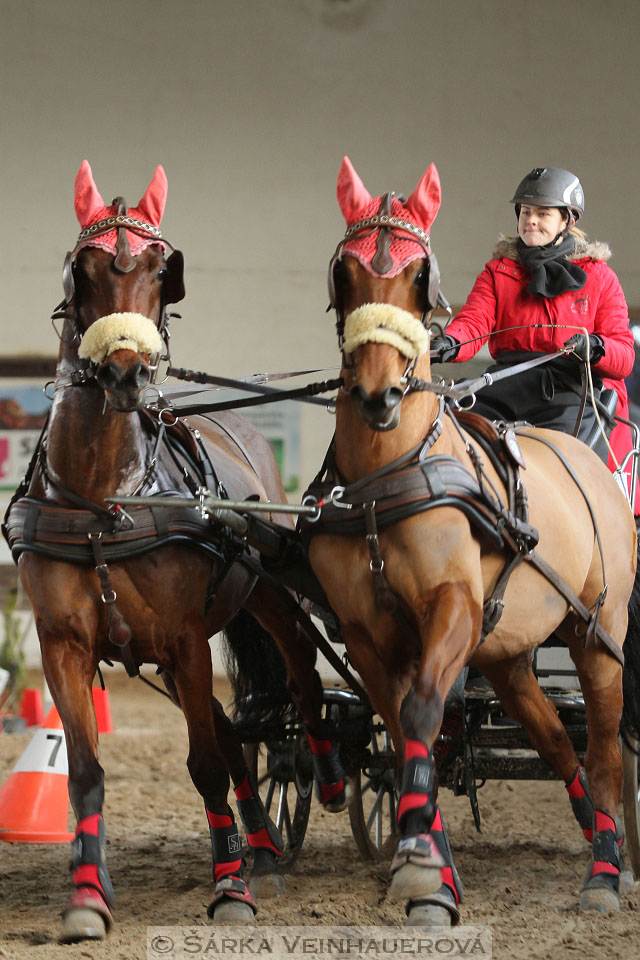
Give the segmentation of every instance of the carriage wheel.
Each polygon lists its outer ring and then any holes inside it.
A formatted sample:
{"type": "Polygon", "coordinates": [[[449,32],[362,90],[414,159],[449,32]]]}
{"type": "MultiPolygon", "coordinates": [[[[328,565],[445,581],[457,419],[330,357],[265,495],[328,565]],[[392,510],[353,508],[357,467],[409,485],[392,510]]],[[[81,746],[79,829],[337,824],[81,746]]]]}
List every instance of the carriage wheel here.
{"type": "Polygon", "coordinates": [[[629,744],[623,736],[622,743],[623,777],[623,792],[622,796],[626,842],[626,850],[631,864],[635,880],[640,879],[640,759],[637,752],[640,748],[638,740],[634,738],[629,738],[629,744]]]}
{"type": "Polygon", "coordinates": [[[265,744],[247,743],[244,747],[245,760],[257,783],[260,794],[266,809],[281,833],[285,842],[285,848],[277,863],[284,870],[292,867],[300,851],[307,828],[313,791],[313,774],[310,750],[304,737],[300,735],[293,739],[269,742],[265,744]]]}
{"type": "Polygon", "coordinates": [[[391,858],[398,838],[396,813],[397,809],[397,798],[395,786],[395,756],[390,736],[377,716],[372,719],[371,741],[366,756],[359,769],[348,771],[353,778],[354,794],[349,813],[353,837],[363,859],[371,861],[391,858]]]}

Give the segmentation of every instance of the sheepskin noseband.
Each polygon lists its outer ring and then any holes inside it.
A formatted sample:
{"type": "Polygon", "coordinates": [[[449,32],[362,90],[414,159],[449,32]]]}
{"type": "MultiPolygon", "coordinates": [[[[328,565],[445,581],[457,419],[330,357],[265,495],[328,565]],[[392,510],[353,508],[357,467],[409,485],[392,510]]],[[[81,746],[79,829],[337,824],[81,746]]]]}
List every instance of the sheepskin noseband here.
{"type": "Polygon", "coordinates": [[[140,354],[158,354],[164,349],[164,342],[154,322],[143,314],[122,312],[107,315],[94,322],[84,333],[78,351],[79,358],[88,358],[95,363],[99,363],[116,350],[131,350],[140,354]]]}
{"type": "Polygon", "coordinates": [[[394,347],[407,358],[412,359],[425,353],[429,344],[429,334],[421,322],[409,312],[390,304],[382,303],[371,303],[362,305],[349,314],[345,319],[343,350],[347,354],[354,352],[358,347],[366,343],[385,343],[394,347]]]}

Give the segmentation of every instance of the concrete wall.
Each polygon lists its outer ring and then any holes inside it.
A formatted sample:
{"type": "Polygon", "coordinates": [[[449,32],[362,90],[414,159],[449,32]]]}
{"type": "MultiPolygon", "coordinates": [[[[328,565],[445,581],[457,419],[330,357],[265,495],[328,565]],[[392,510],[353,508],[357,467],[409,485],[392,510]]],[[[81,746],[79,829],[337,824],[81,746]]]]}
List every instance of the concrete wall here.
{"type": "MultiPolygon", "coordinates": [[[[448,298],[461,303],[500,231],[512,231],[514,220],[508,201],[521,176],[535,165],[562,165],[580,174],[586,193],[585,229],[609,243],[630,304],[640,305],[640,272],[636,250],[640,138],[637,121],[639,5],[636,0],[293,0],[35,0],[0,0],[0,97],[2,229],[0,271],[3,306],[1,354],[56,353],[56,340],[47,318],[61,295],[60,269],[77,233],[72,202],[73,179],[83,158],[88,158],[105,201],[123,193],[132,205],[143,193],[157,163],[163,163],[170,181],[164,232],[185,253],[187,296],[173,330],[174,362],[228,375],[336,364],[333,318],[326,316],[325,268],[344,227],[335,199],[335,180],[342,156],[348,153],[373,195],[391,189],[409,193],[430,161],[437,162],[443,185],[444,203],[432,234],[448,298]]],[[[333,427],[325,411],[303,409],[301,479],[306,483],[317,469],[333,427]]]]}

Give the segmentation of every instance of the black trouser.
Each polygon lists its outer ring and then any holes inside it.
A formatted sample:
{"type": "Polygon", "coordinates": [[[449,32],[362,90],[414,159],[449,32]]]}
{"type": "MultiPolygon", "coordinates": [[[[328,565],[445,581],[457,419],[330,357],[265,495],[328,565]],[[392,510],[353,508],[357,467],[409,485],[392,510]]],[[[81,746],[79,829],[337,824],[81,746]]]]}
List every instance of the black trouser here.
{"type": "MultiPolygon", "coordinates": [[[[571,358],[560,358],[503,379],[480,390],[473,410],[489,419],[510,422],[524,420],[538,427],[543,427],[573,434],[580,411],[582,390],[579,363],[571,358]]],[[[495,364],[487,369],[489,373],[502,372],[511,366],[534,358],[542,354],[530,352],[510,352],[500,356],[495,364]]],[[[593,432],[597,423],[589,391],[578,436],[583,441],[593,432]]],[[[602,388],[602,380],[592,374],[595,398],[599,399],[602,388]]]]}

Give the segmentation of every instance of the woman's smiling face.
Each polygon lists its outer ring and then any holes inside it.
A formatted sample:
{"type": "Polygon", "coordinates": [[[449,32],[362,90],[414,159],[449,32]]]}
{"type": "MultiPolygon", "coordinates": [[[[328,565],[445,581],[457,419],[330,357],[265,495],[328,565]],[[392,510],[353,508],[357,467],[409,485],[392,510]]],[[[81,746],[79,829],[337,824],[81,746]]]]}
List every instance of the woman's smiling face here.
{"type": "Polygon", "coordinates": [[[542,246],[551,242],[563,231],[566,222],[565,211],[556,207],[542,207],[525,204],[521,204],[518,222],[518,233],[520,237],[527,246],[542,246]]]}

